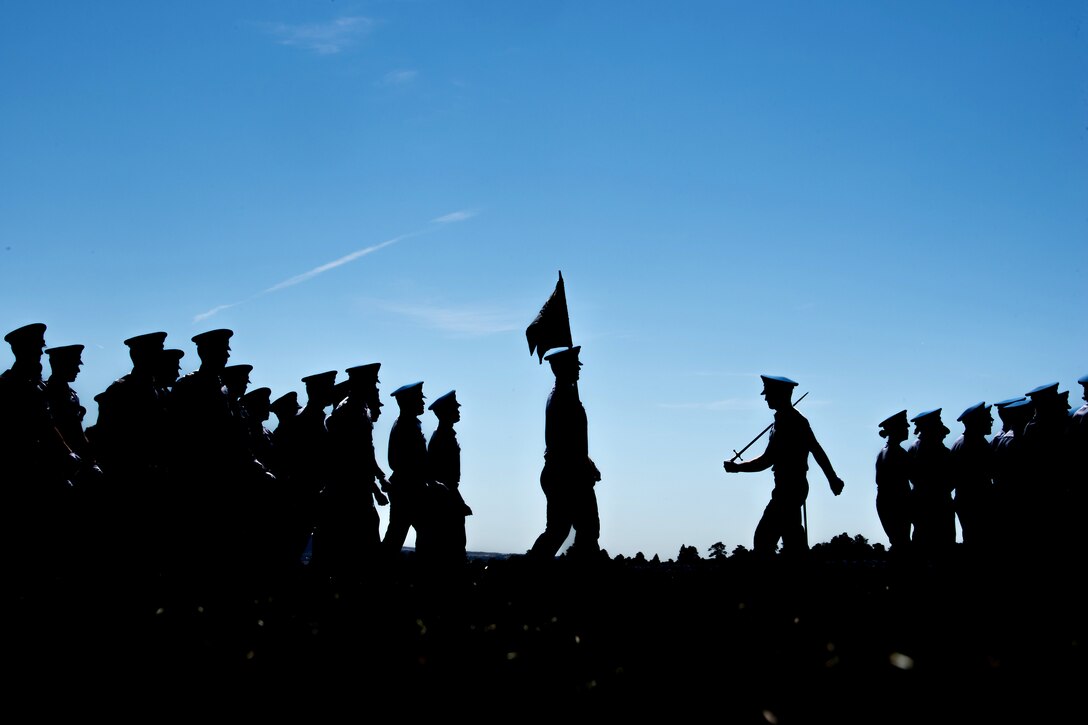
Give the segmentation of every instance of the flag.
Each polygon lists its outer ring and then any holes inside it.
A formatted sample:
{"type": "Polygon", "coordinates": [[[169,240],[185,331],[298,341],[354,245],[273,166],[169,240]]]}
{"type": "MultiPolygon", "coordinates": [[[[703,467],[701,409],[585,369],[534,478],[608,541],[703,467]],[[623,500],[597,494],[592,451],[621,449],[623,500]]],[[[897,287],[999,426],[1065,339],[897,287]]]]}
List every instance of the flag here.
{"type": "Polygon", "coordinates": [[[537,353],[540,365],[548,350],[560,347],[573,347],[563,278],[560,270],[558,282],[555,289],[526,331],[530,354],[537,353]]]}

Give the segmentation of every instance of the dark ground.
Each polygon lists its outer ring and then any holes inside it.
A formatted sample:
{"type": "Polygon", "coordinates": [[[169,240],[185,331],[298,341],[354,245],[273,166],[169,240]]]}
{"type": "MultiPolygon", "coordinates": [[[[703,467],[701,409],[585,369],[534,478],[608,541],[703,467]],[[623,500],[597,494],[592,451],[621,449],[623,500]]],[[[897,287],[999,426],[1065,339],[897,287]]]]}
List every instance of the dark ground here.
{"type": "Polygon", "coordinates": [[[345,587],[304,569],[271,598],[256,602],[217,591],[199,606],[177,589],[142,587],[136,592],[79,577],[8,597],[11,610],[2,644],[8,708],[42,719],[74,715],[145,721],[190,717],[338,717],[358,719],[379,713],[417,720],[432,714],[497,719],[690,717],[736,723],[1060,722],[1083,717],[1085,686],[1082,568],[1005,560],[982,563],[957,555],[938,565],[892,560],[882,552],[821,551],[818,546],[804,562],[762,561],[736,553],[726,559],[652,563],[623,559],[581,564],[561,558],[543,567],[514,559],[476,559],[454,572],[426,571],[413,555],[365,585],[345,587]]]}

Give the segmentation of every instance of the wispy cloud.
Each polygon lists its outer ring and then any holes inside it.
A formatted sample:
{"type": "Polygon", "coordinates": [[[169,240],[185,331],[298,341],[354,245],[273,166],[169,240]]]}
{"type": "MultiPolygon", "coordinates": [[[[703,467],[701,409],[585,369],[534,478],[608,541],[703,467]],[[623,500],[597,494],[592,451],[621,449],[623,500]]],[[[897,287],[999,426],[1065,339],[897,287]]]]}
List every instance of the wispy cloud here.
{"type": "Polygon", "coordinates": [[[282,23],[265,23],[262,27],[282,45],[296,47],[322,55],[330,55],[339,53],[357,43],[371,31],[374,25],[374,20],[360,16],[345,16],[330,21],[295,25],[282,23]]]}
{"type": "MultiPolygon", "coordinates": [[[[207,319],[222,311],[274,292],[306,282],[326,272],[340,267],[402,241],[438,229],[435,225],[464,220],[476,215],[475,211],[457,211],[434,219],[429,227],[392,238],[377,244],[362,248],[329,262],[275,284],[254,295],[246,301],[219,305],[195,316],[192,322],[199,322],[207,319]]],[[[460,324],[462,332],[474,329],[478,330],[474,334],[484,334],[495,332],[493,319],[489,326],[479,327],[486,316],[477,314],[477,321],[475,325],[470,321],[471,315],[466,316],[460,324]],[[486,331],[479,332],[480,328],[486,331]]],[[[457,327],[457,322],[450,322],[450,330],[457,327]]]]}
{"type": "Polygon", "coordinates": [[[323,273],[344,265],[394,244],[411,235],[403,235],[372,246],[357,250],[338,259],[327,263],[278,283],[264,290],[262,294],[271,293],[309,280],[323,273]]]}
{"type": "Polygon", "coordinates": [[[461,210],[441,216],[432,220],[433,223],[438,223],[443,224],[462,221],[469,219],[477,215],[478,212],[474,210],[461,210]]]}
{"type": "Polygon", "coordinates": [[[219,305],[205,312],[196,315],[193,319],[194,323],[203,321],[217,314],[222,311],[230,308],[242,303],[238,303],[234,303],[219,305]]]}
{"type": "Polygon", "coordinates": [[[508,311],[470,307],[460,308],[432,305],[402,305],[386,304],[382,307],[391,312],[412,318],[422,325],[459,336],[470,337],[479,337],[521,329],[521,320],[508,311]]]}
{"type": "Polygon", "coordinates": [[[415,70],[407,69],[399,69],[388,72],[384,75],[381,81],[383,85],[402,85],[410,83],[416,79],[419,73],[415,70]]]}

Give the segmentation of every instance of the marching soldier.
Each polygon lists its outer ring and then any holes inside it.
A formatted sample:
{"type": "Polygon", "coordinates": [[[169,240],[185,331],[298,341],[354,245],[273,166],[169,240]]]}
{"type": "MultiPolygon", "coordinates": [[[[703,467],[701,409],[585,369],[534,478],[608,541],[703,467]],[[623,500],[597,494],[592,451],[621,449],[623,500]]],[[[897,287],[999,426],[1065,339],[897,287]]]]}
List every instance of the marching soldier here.
{"type": "Polygon", "coordinates": [[[905,409],[881,421],[879,435],[887,441],[876,459],[876,482],[877,488],[876,503],[877,513],[890,544],[890,552],[901,554],[909,549],[911,532],[911,487],[909,477],[906,451],[902,447],[909,434],[909,423],[905,409]]]}
{"type": "Polygon", "coordinates": [[[1060,396],[1058,382],[1038,386],[1025,394],[1031,400],[1034,412],[1031,420],[1024,426],[1023,447],[1025,471],[1029,472],[1034,483],[1024,515],[1028,520],[1024,522],[1029,531],[1029,538],[1035,545],[1061,553],[1074,537],[1079,525],[1075,517],[1080,515],[1080,511],[1072,509],[1074,487],[1079,483],[1067,478],[1066,465],[1067,455],[1066,440],[1070,420],[1068,403],[1060,396]]]}
{"type": "Polygon", "coordinates": [[[432,552],[432,533],[426,503],[428,481],[426,443],[419,418],[424,409],[423,381],[403,385],[392,393],[399,406],[400,412],[390,431],[387,460],[392,470],[388,484],[390,503],[389,519],[382,546],[392,559],[401,552],[409,530],[414,528],[416,535],[416,551],[421,556],[430,557],[432,552]]]}
{"type": "Polygon", "coordinates": [[[297,453],[298,446],[293,441],[295,425],[302,406],[298,402],[296,391],[290,391],[269,403],[269,410],[277,417],[277,425],[272,431],[271,438],[272,444],[271,457],[268,463],[272,471],[278,480],[288,481],[292,478],[297,467],[292,460],[292,456],[297,453]]]}
{"type": "Polygon", "coordinates": [[[272,457],[272,435],[265,424],[269,419],[271,413],[270,406],[271,389],[267,387],[259,387],[244,394],[241,399],[242,408],[245,412],[249,445],[255,456],[268,468],[272,457]]]}
{"type": "Polygon", "coordinates": [[[1033,414],[1032,402],[1022,395],[997,402],[993,406],[998,412],[1002,427],[1001,431],[991,438],[990,445],[993,451],[994,536],[1007,540],[1011,532],[1020,528],[1020,523],[1017,519],[1022,515],[1030,493],[1024,470],[1023,430],[1033,414]]]}
{"type": "Polygon", "coordinates": [[[347,368],[346,395],[335,407],[328,417],[328,428],[334,467],[331,479],[323,495],[321,524],[315,542],[315,558],[323,556],[331,573],[357,583],[379,554],[381,542],[380,519],[374,504],[385,507],[389,502],[382,489],[387,486],[386,475],[376,461],[372,427],[380,414],[381,405],[378,401],[378,374],[380,362],[347,368]]]}
{"type": "Polygon", "coordinates": [[[956,542],[955,519],[955,509],[953,499],[954,483],[950,466],[950,451],[943,442],[950,432],[941,419],[941,408],[921,412],[910,420],[915,426],[915,434],[917,438],[907,451],[912,491],[914,517],[913,548],[928,557],[947,555],[956,542]]]}
{"type": "Polygon", "coordinates": [[[754,550],[759,555],[770,555],[775,553],[781,540],[784,553],[796,553],[808,550],[807,534],[802,517],[809,489],[807,478],[808,460],[810,454],[824,472],[834,496],[840,495],[845,485],[836,474],[826,453],[817,440],[808,421],[793,405],[791,401],[796,382],[785,377],[762,375],[763,395],[769,408],[775,412],[766,451],[760,456],[747,462],[726,461],[724,465],[726,472],[755,472],[772,468],[774,475],[774,487],[771,498],[755,531],[754,550]]]}
{"type": "Polygon", "coordinates": [[[429,441],[427,451],[428,466],[431,480],[444,487],[435,503],[440,508],[435,513],[435,522],[441,535],[442,558],[451,562],[461,563],[465,561],[467,550],[466,518],[473,513],[460,492],[461,468],[461,451],[454,426],[461,419],[460,412],[461,405],[456,398],[456,391],[452,390],[433,401],[428,407],[438,419],[438,424],[429,441]]]}
{"type": "Polygon", "coordinates": [[[601,479],[600,472],[589,454],[587,415],[579,396],[578,385],[582,364],[579,359],[580,346],[573,346],[544,356],[550,364],[555,380],[547,401],[545,413],[545,461],[539,482],[547,500],[545,530],[536,539],[526,556],[535,560],[552,560],[573,528],[575,533],[574,541],[566,554],[592,561],[599,553],[600,521],[595,486],[601,479]]]}
{"type": "Polygon", "coordinates": [[[55,426],[69,448],[80,457],[81,462],[72,480],[73,488],[62,510],[56,512],[58,525],[67,553],[65,557],[75,571],[82,572],[95,562],[100,542],[96,540],[101,522],[97,519],[102,493],[102,472],[96,462],[82,423],[87,410],[81,404],[78,395],[70,385],[78,376],[82,362],[83,345],[68,345],[48,348],[44,351],[49,360],[51,373],[45,385],[46,395],[55,426]]]}
{"type": "Polygon", "coordinates": [[[994,508],[993,475],[993,450],[986,437],[991,433],[993,422],[991,407],[981,401],[967,408],[956,420],[964,425],[964,432],[950,447],[953,485],[955,489],[954,506],[960,525],[963,544],[976,552],[981,548],[989,548],[992,543],[994,508]]]}
{"type": "Polygon", "coordinates": [[[133,366],[131,371],[111,384],[97,397],[99,412],[95,430],[95,440],[98,457],[120,499],[129,498],[134,492],[131,487],[146,487],[154,484],[149,479],[164,463],[166,439],[165,401],[156,377],[159,356],[162,354],[167,333],[161,331],[134,336],[125,340],[133,366]]]}
{"type": "Polygon", "coordinates": [[[77,394],[70,385],[78,376],[82,362],[83,345],[69,345],[49,348],[44,351],[49,358],[51,374],[46,383],[46,395],[54,423],[69,448],[81,457],[82,463],[79,476],[91,481],[96,480],[102,473],[94,461],[94,456],[84,430],[83,423],[86,412],[77,394]]]}
{"type": "Polygon", "coordinates": [[[172,391],[173,387],[180,375],[181,360],[185,354],[183,350],[170,348],[162,350],[157,357],[157,362],[154,366],[154,377],[161,396],[165,400],[165,395],[172,391]]]}
{"type": "Polygon", "coordinates": [[[291,391],[269,402],[269,410],[277,417],[277,424],[271,434],[271,449],[267,463],[276,479],[269,501],[270,564],[274,569],[288,575],[295,575],[300,571],[302,555],[311,531],[298,523],[298,519],[296,487],[303,474],[302,470],[303,452],[300,448],[297,423],[301,409],[296,391],[291,391]]]}
{"type": "MultiPolygon", "coordinates": [[[[331,449],[327,426],[327,409],[333,402],[335,386],[336,370],[302,377],[307,397],[306,403],[293,423],[294,446],[292,451],[288,453],[293,459],[292,477],[289,485],[290,499],[294,502],[292,530],[296,548],[300,556],[306,548],[318,525],[322,492],[331,480],[332,472],[331,449]]],[[[320,564],[315,556],[314,561],[320,564]]]]}
{"type": "Polygon", "coordinates": [[[95,398],[98,404],[98,418],[94,430],[94,442],[98,459],[106,475],[106,491],[102,506],[102,528],[110,550],[129,550],[133,555],[116,559],[116,568],[123,580],[143,585],[165,573],[170,565],[173,530],[179,519],[167,513],[174,504],[168,472],[169,434],[166,407],[166,391],[157,378],[167,332],[158,331],[134,336],[124,340],[132,365],[131,371],[117,379],[95,398]]]}
{"type": "Polygon", "coordinates": [[[198,369],[178,379],[169,397],[167,407],[173,451],[171,458],[179,500],[179,515],[184,527],[177,539],[180,549],[178,553],[185,573],[195,583],[204,583],[220,589],[237,581],[231,575],[236,569],[240,554],[235,533],[240,520],[246,516],[240,488],[253,477],[270,477],[241,439],[237,420],[222,376],[230,356],[231,329],[216,329],[192,336],[201,362],[198,369]]]}
{"type": "Polygon", "coordinates": [[[3,338],[11,347],[15,360],[11,367],[0,375],[0,463],[4,468],[3,504],[0,508],[5,550],[20,582],[26,577],[42,580],[51,578],[65,553],[55,514],[70,503],[72,478],[82,465],[78,454],[71,450],[58,430],[51,414],[42,373],[41,359],[45,345],[46,324],[34,323],[11,331],[3,338]]]}

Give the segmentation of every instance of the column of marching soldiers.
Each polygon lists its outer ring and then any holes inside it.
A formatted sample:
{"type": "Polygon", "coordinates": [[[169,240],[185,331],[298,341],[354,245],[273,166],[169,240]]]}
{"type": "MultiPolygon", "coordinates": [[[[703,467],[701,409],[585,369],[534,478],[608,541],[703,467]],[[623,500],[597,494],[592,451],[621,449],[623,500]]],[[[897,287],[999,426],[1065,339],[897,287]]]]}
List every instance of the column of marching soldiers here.
{"type": "MultiPolygon", "coordinates": [[[[229,365],[231,330],[212,330],[193,337],[200,363],[195,371],[179,377],[183,351],[165,347],[166,332],[154,332],[127,339],[133,369],[97,396],[98,420],[84,431],[84,408],[70,385],[80,372],[82,344],[45,348],[45,325],[35,322],[7,334],[16,361],[0,378],[0,460],[4,463],[4,548],[22,581],[36,582],[75,571],[107,570],[133,582],[165,576],[182,587],[260,585],[299,568],[312,545],[312,569],[345,581],[364,577],[373,564],[398,558],[410,527],[416,530],[416,553],[440,564],[465,560],[465,517],[472,513],[459,493],[460,451],[453,428],[460,407],[453,390],[431,402],[439,423],[428,445],[417,418],[424,410],[422,383],[411,383],[393,391],[401,412],[389,435],[389,480],[374,456],[373,425],[381,413],[377,362],[348,368],[341,384],[335,370],[305,377],[305,406],[293,391],[272,400],[269,388],[248,389],[250,365],[229,365]],[[392,504],[384,538],[375,506],[392,504]],[[50,376],[43,380],[42,355],[48,355],[50,376]],[[279,420],[272,433],[265,424],[273,413],[279,420]]],[[[965,550],[1067,554],[1084,548],[1081,521],[1086,489],[1084,476],[1088,422],[1088,376],[1079,378],[1086,404],[1074,410],[1057,382],[990,405],[980,401],[956,417],[964,429],[949,447],[940,407],[913,415],[901,410],[878,424],[886,443],[876,459],[876,509],[893,551],[941,558],[955,545],[958,519],[965,550]],[[904,449],[913,422],[916,441],[904,449]],[[993,433],[995,409],[1001,421],[1001,431],[993,433]]]]}
{"type": "Polygon", "coordinates": [[[983,401],[971,405],[955,418],[963,430],[949,446],[946,441],[951,432],[942,419],[942,408],[923,411],[909,418],[905,409],[880,422],[879,435],[887,440],[876,461],[877,511],[893,552],[916,554],[931,560],[949,554],[956,543],[956,524],[958,520],[964,553],[1007,559],[1015,557],[1038,565],[1078,559],[1085,551],[1084,510],[1088,488],[1085,463],[1088,458],[1088,374],[1078,379],[1085,403],[1075,410],[1058,382],[1045,383],[1017,396],[989,404],[983,401]],[[916,439],[904,450],[912,422],[916,439]],[[994,411],[1000,421],[1000,431],[994,432],[994,411]]]}
{"type": "Polygon", "coordinates": [[[272,400],[270,388],[249,389],[250,364],[229,364],[231,330],[216,329],[193,336],[200,367],[180,376],[182,350],[165,347],[166,332],[145,333],[126,340],[133,368],[95,397],[99,418],[84,429],[85,409],[71,386],[82,364],[83,345],[45,346],[45,325],[35,322],[6,334],[16,362],[0,376],[0,456],[4,469],[3,536],[16,582],[26,590],[73,578],[134,588],[154,585],[170,589],[175,597],[230,590],[248,594],[272,590],[279,581],[305,570],[344,583],[359,582],[375,568],[399,559],[410,527],[416,530],[416,554],[429,564],[450,565],[465,561],[465,517],[472,513],[459,493],[460,452],[453,426],[459,416],[455,390],[436,398],[429,407],[439,421],[428,445],[419,426],[424,400],[421,382],[405,385],[393,393],[402,411],[389,437],[389,478],[374,458],[373,424],[381,413],[378,362],[350,367],[340,384],[335,370],[304,377],[305,405],[293,391],[272,400]],[[389,523],[383,540],[377,506],[391,504],[389,523]],[[42,356],[48,357],[50,375],[43,379],[42,356]],[[272,433],[266,424],[272,414],[279,419],[272,433]]]}

